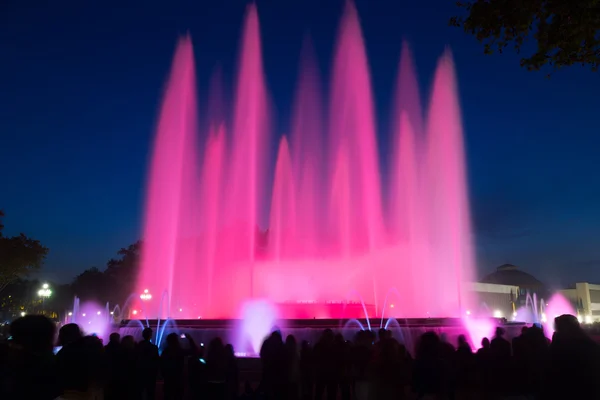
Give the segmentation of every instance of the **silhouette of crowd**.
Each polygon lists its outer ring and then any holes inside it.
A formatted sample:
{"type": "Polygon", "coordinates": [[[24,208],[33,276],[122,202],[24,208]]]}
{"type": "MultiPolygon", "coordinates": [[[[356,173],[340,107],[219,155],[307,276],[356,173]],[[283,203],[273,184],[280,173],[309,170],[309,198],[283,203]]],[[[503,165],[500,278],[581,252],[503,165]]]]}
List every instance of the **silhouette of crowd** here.
{"type": "Polygon", "coordinates": [[[323,399],[362,400],[421,399],[496,399],[511,398],[548,399],[600,399],[600,351],[598,346],[581,328],[576,318],[570,315],[557,316],[552,341],[548,340],[539,326],[523,327],[520,335],[508,341],[502,328],[497,328],[493,339],[484,338],[480,349],[474,352],[464,335],[459,336],[456,346],[434,332],[426,332],[419,339],[412,354],[386,330],[357,332],[353,341],[344,340],[342,335],[327,328],[313,346],[305,341],[299,344],[291,334],[284,339],[279,331],[273,332],[264,342],[260,351],[261,378],[241,383],[239,366],[232,346],[214,338],[207,346],[198,346],[189,335],[168,334],[162,353],[151,340],[153,333],[150,328],[143,329],[142,340],[136,343],[133,337],[112,333],[106,345],[97,336],[84,336],[76,324],[68,324],[61,327],[58,334],[59,351],[55,354],[55,324],[44,317],[32,315],[15,320],[10,327],[10,339],[0,346],[0,399],[88,399],[101,400],[134,399],[301,400],[323,399]]]}

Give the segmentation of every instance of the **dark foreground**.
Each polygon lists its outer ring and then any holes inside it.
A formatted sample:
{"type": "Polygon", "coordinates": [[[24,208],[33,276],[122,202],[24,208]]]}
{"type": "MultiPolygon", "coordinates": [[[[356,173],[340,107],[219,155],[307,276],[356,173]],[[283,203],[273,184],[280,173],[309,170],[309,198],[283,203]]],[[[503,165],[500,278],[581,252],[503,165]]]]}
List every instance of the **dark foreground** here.
{"type": "Polygon", "coordinates": [[[236,358],[232,347],[215,338],[206,346],[197,346],[192,337],[181,338],[176,334],[168,334],[162,355],[150,340],[152,333],[150,329],[144,331],[142,340],[138,342],[131,336],[112,335],[106,344],[94,336],[83,337],[75,324],[62,326],[58,343],[64,347],[54,356],[54,325],[42,316],[28,316],[15,321],[11,326],[12,340],[2,344],[0,355],[0,399],[207,399],[272,399],[281,400],[340,399],[375,400],[432,398],[439,399],[490,399],[524,397],[534,399],[600,399],[600,356],[598,345],[587,336],[573,316],[558,316],[553,341],[549,342],[538,327],[524,328],[520,335],[508,342],[501,327],[492,340],[483,339],[482,348],[474,353],[462,335],[454,345],[434,332],[426,332],[420,336],[413,354],[388,331],[381,330],[378,336],[369,331],[358,331],[351,342],[327,328],[314,345],[304,342],[298,344],[293,336],[283,337],[276,331],[264,342],[259,359],[236,358]]]}

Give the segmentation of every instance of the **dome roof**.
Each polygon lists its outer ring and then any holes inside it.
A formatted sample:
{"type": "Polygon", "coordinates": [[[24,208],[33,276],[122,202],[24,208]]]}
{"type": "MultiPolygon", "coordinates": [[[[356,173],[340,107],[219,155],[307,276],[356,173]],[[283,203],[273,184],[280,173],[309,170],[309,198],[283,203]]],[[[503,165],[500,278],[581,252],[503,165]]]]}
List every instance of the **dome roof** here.
{"type": "Polygon", "coordinates": [[[489,274],[480,281],[484,283],[519,286],[524,288],[543,287],[543,283],[533,276],[518,269],[515,265],[509,264],[505,264],[498,267],[495,272],[489,274]]]}

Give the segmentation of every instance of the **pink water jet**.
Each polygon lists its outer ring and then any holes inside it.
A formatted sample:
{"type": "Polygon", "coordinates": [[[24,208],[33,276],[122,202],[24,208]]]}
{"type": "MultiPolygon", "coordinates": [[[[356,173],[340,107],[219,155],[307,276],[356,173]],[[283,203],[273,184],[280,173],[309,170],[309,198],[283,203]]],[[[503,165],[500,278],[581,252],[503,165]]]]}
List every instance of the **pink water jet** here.
{"type": "MultiPolygon", "coordinates": [[[[169,300],[163,313],[178,318],[239,318],[244,304],[260,304],[283,318],[364,318],[363,310],[379,315],[387,293],[394,287],[400,298],[395,300],[395,317],[450,317],[463,315],[471,301],[463,283],[473,279],[473,261],[462,130],[453,62],[447,51],[437,66],[427,117],[423,118],[416,77],[407,45],[403,47],[395,105],[389,171],[383,173],[378,152],[376,120],[368,64],[358,16],[353,4],[348,1],[340,26],[328,102],[321,94],[318,71],[308,44],[305,48],[288,141],[286,137],[280,140],[273,171],[269,168],[273,140],[269,133],[268,94],[263,70],[258,15],[254,5],[249,6],[244,25],[233,111],[224,113],[221,105],[208,105],[209,115],[203,132],[199,132],[192,47],[189,37],[179,41],[160,114],[149,173],[142,262],[136,290],[147,290],[158,300],[166,290],[169,300]],[[359,294],[367,306],[355,306],[359,294]],[[268,226],[259,227],[260,221],[268,219],[268,226]],[[231,114],[232,120],[219,120],[231,114]]],[[[159,312],[154,300],[145,305],[149,315],[159,312]]]]}
{"type": "Polygon", "coordinates": [[[544,325],[544,329],[545,333],[548,338],[552,338],[554,331],[554,319],[557,317],[565,314],[576,315],[575,309],[573,305],[565,296],[560,293],[555,293],[550,299],[547,304],[543,318],[544,325]]]}

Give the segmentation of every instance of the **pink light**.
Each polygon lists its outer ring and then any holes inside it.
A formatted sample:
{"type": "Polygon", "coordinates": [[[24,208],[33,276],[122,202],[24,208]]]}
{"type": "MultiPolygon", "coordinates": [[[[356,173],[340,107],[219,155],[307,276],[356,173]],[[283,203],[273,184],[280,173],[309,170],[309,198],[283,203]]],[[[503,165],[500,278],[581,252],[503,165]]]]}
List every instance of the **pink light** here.
{"type": "Polygon", "coordinates": [[[276,310],[267,300],[252,300],[245,303],[242,309],[241,317],[242,321],[241,337],[240,339],[242,343],[249,341],[252,347],[254,354],[259,354],[262,343],[270,333],[275,324],[277,315],[276,310]]]}
{"type": "Polygon", "coordinates": [[[471,344],[474,349],[479,349],[481,346],[481,341],[485,338],[491,339],[494,333],[496,326],[492,320],[482,318],[480,319],[476,318],[468,317],[463,319],[463,322],[469,334],[471,340],[471,344]]]}
{"type": "Polygon", "coordinates": [[[548,338],[552,338],[554,331],[554,319],[559,316],[564,314],[568,314],[576,316],[576,313],[574,308],[570,301],[564,297],[561,293],[557,293],[552,296],[548,302],[545,310],[546,320],[544,325],[544,329],[545,333],[548,338]]]}
{"type": "Polygon", "coordinates": [[[407,44],[403,45],[393,113],[398,119],[393,123],[392,144],[378,144],[370,71],[358,14],[352,3],[347,1],[339,30],[327,100],[319,86],[319,72],[308,43],[305,47],[288,139],[283,137],[275,154],[270,129],[269,97],[263,70],[259,19],[255,5],[249,5],[243,28],[232,112],[228,114],[216,89],[212,91],[207,122],[199,125],[194,55],[189,35],[178,42],[159,115],[148,174],[141,267],[136,286],[147,316],[190,318],[236,318],[239,308],[252,299],[267,299],[280,314],[314,318],[364,317],[363,308],[344,303],[361,295],[371,316],[379,312],[374,305],[383,304],[387,291],[395,287],[398,317],[460,317],[475,306],[462,286],[473,279],[473,260],[462,127],[453,62],[448,51],[441,57],[436,70],[427,115],[423,118],[416,76],[407,44]],[[379,148],[390,148],[389,171],[382,171],[379,148]],[[290,308],[287,304],[310,298],[314,303],[290,308]]]}

